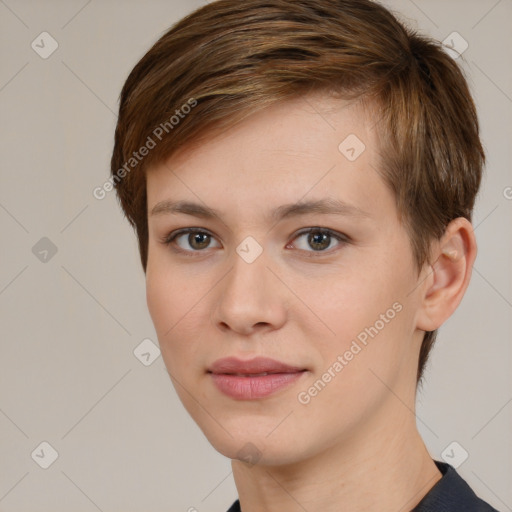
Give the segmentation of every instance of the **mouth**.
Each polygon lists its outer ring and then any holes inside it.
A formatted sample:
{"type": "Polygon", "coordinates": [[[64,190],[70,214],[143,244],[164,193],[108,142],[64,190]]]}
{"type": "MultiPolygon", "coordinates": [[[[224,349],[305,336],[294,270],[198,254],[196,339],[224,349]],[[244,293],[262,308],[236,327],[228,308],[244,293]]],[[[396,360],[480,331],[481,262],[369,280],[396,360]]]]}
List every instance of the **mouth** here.
{"type": "MultiPolygon", "coordinates": [[[[288,373],[298,373],[296,372],[264,372],[260,373],[226,373],[216,374],[219,375],[230,375],[240,377],[260,377],[270,375],[274,375],[288,373]]],[[[302,370],[300,371],[304,371],[306,370],[302,370]]]]}
{"type": "Polygon", "coordinates": [[[295,373],[306,370],[301,367],[287,364],[280,361],[264,357],[258,357],[248,360],[242,360],[235,357],[229,357],[215,361],[208,369],[208,373],[219,374],[227,374],[241,376],[257,376],[263,374],[291,373],[295,373]]]}
{"type": "Polygon", "coordinates": [[[218,390],[231,398],[239,400],[253,400],[267,397],[298,381],[308,370],[297,366],[293,366],[268,358],[259,357],[245,361],[235,358],[227,358],[216,360],[207,371],[218,390]]]}

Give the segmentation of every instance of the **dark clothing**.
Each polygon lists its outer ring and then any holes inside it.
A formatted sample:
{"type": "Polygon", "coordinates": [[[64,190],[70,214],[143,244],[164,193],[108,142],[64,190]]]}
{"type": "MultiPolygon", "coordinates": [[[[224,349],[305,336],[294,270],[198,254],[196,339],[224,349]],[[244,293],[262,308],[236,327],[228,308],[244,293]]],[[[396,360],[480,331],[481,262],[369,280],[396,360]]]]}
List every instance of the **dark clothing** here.
{"type": "MultiPolygon", "coordinates": [[[[411,512],[499,512],[479,498],[451,465],[438,461],[434,460],[435,464],[443,475],[441,479],[436,483],[411,512]]],[[[241,512],[239,500],[236,500],[227,512],[241,512]]]]}

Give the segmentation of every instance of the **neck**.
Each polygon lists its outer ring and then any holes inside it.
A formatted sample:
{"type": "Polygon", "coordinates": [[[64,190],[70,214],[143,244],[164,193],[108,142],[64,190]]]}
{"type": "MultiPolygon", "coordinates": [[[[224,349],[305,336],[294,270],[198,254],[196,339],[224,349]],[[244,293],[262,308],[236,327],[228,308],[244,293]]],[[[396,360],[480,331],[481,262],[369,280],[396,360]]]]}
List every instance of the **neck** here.
{"type": "Polygon", "coordinates": [[[385,423],[377,419],[346,439],[308,459],[284,466],[249,465],[239,460],[232,460],[233,473],[239,496],[242,512],[255,512],[263,510],[267,512],[300,512],[315,510],[326,512],[345,510],[354,511],[404,512],[412,510],[442,476],[429,454],[417,429],[414,414],[402,407],[396,421],[385,423]],[[375,425],[386,425],[379,428],[375,425]]]}

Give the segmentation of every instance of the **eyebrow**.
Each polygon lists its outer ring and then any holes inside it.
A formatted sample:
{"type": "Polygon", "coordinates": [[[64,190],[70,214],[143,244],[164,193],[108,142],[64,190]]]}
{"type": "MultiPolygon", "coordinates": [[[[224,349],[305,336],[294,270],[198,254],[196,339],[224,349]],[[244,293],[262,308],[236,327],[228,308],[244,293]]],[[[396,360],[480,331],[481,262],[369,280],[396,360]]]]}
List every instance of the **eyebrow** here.
{"type": "MultiPolygon", "coordinates": [[[[369,213],[355,206],[335,198],[326,198],[317,200],[282,205],[270,211],[269,218],[274,221],[278,221],[287,218],[314,213],[327,215],[331,214],[351,217],[368,218],[372,217],[369,213]]],[[[188,201],[179,201],[165,200],[156,204],[151,211],[151,216],[170,214],[184,214],[201,218],[210,219],[215,218],[222,221],[222,217],[221,213],[207,206],[188,201]]]]}

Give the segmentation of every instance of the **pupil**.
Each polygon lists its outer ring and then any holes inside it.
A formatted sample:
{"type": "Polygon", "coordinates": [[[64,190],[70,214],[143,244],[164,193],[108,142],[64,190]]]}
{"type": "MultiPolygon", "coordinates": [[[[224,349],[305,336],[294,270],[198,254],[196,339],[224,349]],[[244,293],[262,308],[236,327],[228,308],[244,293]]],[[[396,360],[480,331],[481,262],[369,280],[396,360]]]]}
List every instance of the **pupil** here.
{"type": "Polygon", "coordinates": [[[192,239],[193,243],[190,245],[197,248],[197,245],[201,246],[198,248],[203,248],[203,247],[208,245],[208,239],[209,235],[201,233],[197,233],[189,235],[193,238],[192,239]],[[203,239],[202,243],[201,239],[203,239]]]}
{"type": "Polygon", "coordinates": [[[316,232],[318,234],[310,235],[309,239],[310,243],[316,244],[320,244],[323,246],[318,249],[315,249],[315,247],[312,247],[316,250],[320,250],[321,248],[325,248],[329,246],[329,243],[325,244],[324,242],[322,245],[322,242],[328,241],[329,234],[320,233],[316,232]]]}

